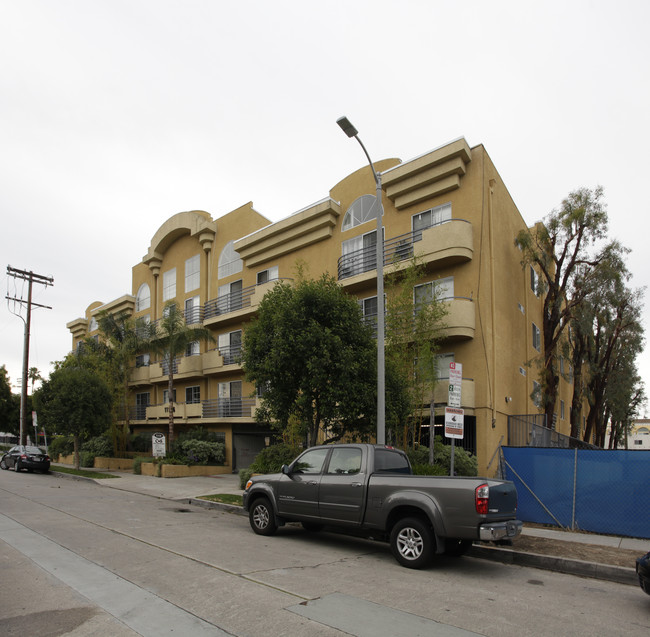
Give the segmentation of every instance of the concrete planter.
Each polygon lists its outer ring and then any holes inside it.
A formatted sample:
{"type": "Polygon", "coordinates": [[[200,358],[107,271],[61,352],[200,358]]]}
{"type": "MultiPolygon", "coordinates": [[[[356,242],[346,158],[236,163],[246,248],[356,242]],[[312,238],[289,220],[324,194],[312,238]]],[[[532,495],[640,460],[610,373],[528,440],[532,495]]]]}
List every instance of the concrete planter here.
{"type": "Polygon", "coordinates": [[[120,471],[133,471],[133,459],[115,458],[99,457],[95,457],[94,462],[94,469],[104,469],[120,471]]]}
{"type": "MultiPolygon", "coordinates": [[[[163,463],[160,467],[160,477],[167,478],[172,478],[228,474],[232,471],[229,466],[192,465],[194,466],[166,464],[163,463]]],[[[156,476],[158,467],[152,461],[151,463],[141,462],[141,475],[156,476]]]]}

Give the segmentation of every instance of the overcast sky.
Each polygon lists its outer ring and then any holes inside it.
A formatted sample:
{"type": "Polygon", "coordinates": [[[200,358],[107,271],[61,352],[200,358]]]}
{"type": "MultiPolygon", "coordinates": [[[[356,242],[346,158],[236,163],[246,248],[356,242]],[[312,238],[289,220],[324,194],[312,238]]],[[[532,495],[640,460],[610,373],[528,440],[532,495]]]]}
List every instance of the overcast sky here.
{"type": "MultiPolygon", "coordinates": [[[[528,225],[544,218],[572,188],[604,186],[612,235],[632,250],[628,260],[635,288],[648,285],[649,200],[648,195],[650,8],[648,0],[513,2],[411,0],[277,1],[161,0],[0,0],[0,263],[3,293],[20,294],[5,266],[54,277],[53,287],[34,286],[34,302],[53,307],[33,312],[30,363],[46,374],[72,347],[66,323],[82,315],[92,301],[108,302],[131,291],[131,268],[141,260],[161,223],[177,212],[202,208],[216,218],[247,202],[274,222],[324,197],[338,181],[366,163],[360,147],[342,133],[334,121],[345,113],[355,125],[374,160],[395,156],[406,160],[463,135],[471,146],[484,144],[528,225]]],[[[14,384],[22,374],[23,323],[4,299],[0,313],[0,365],[5,363],[14,384]]],[[[641,373],[650,392],[650,354],[639,357],[641,373]]]]}

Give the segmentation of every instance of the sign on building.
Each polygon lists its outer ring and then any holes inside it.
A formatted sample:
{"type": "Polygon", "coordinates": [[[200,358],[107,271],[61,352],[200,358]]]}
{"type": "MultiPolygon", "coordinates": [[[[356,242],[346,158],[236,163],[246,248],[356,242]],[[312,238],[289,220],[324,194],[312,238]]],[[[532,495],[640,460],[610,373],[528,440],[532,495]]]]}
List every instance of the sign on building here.
{"type": "Polygon", "coordinates": [[[448,406],[459,408],[461,407],[462,371],[462,363],[451,362],[449,365],[449,381],[448,402],[448,406]]]}

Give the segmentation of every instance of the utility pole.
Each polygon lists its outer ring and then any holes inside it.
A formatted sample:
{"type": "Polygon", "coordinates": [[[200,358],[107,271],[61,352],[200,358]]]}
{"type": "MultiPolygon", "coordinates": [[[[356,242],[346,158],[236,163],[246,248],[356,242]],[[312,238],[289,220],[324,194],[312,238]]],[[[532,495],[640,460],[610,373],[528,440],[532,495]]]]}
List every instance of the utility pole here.
{"type": "Polygon", "coordinates": [[[34,282],[45,286],[52,285],[54,281],[53,277],[47,277],[7,266],[7,274],[17,280],[18,279],[28,282],[28,286],[27,299],[16,297],[5,296],[7,300],[19,304],[21,309],[26,306],[26,316],[25,320],[20,313],[12,312],[23,320],[25,324],[24,336],[23,363],[21,390],[20,426],[19,445],[25,445],[26,434],[27,392],[28,384],[29,362],[29,346],[31,322],[31,313],[32,307],[36,307],[52,309],[50,306],[40,305],[32,301],[32,290],[34,282]]]}

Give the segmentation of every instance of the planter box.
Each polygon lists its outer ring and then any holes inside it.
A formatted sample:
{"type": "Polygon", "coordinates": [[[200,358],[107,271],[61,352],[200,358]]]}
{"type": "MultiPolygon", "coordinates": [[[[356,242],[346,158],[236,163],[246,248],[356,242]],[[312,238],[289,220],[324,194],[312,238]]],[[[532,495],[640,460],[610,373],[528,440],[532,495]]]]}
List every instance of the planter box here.
{"type": "Polygon", "coordinates": [[[230,473],[231,469],[227,466],[192,465],[194,466],[182,465],[163,464],[161,468],[161,477],[168,478],[214,475],[219,474],[225,474],[230,473]]]}
{"type": "Polygon", "coordinates": [[[153,462],[142,462],[141,465],[141,473],[142,475],[151,476],[155,476],[155,466],[153,462]]]}
{"type": "Polygon", "coordinates": [[[122,471],[132,471],[133,467],[133,459],[115,458],[99,457],[95,457],[94,462],[94,469],[104,469],[122,471]]]}
{"type": "Polygon", "coordinates": [[[74,466],[74,454],[71,454],[67,456],[61,455],[59,455],[58,458],[57,462],[68,465],[74,466]]]}

